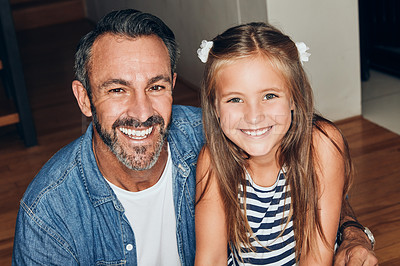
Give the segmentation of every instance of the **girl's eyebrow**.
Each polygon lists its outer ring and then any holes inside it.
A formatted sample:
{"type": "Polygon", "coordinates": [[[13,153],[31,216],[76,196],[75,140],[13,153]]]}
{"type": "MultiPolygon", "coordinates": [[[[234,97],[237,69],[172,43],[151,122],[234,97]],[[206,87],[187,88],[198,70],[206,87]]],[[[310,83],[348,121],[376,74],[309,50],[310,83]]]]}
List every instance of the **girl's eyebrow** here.
{"type": "Polygon", "coordinates": [[[270,92],[268,91],[277,92],[282,92],[283,90],[283,88],[275,87],[270,87],[272,88],[267,88],[262,91],[265,92],[270,92]]]}
{"type": "Polygon", "coordinates": [[[239,91],[232,91],[230,92],[226,92],[228,93],[221,94],[221,98],[226,98],[232,96],[240,96],[244,94],[243,92],[239,91]]]}
{"type": "MultiPolygon", "coordinates": [[[[236,91],[230,91],[223,94],[221,94],[221,98],[230,97],[228,96],[235,95],[235,96],[238,95],[238,96],[245,95],[246,93],[246,92],[238,90],[236,91]]],[[[283,88],[276,87],[272,87],[270,88],[263,89],[259,92],[265,93],[270,92],[282,92],[283,90],[283,88]]]]}

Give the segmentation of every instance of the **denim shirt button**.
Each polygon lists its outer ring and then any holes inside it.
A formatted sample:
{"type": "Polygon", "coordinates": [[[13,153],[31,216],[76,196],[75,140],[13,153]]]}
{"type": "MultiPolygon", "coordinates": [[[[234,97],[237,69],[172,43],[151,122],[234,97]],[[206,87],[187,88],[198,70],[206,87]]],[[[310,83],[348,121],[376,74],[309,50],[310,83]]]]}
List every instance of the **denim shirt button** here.
{"type": "Polygon", "coordinates": [[[131,251],[133,249],[133,245],[132,244],[128,244],[127,246],[126,244],[126,249],[127,251],[131,251]]]}

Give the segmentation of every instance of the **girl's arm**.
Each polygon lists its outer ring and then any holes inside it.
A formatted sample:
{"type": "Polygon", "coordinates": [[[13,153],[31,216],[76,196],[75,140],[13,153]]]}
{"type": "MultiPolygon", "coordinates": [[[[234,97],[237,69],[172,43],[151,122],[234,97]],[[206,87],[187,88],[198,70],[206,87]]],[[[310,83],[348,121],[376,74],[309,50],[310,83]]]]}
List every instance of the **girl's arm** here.
{"type": "Polygon", "coordinates": [[[307,254],[302,251],[300,262],[301,265],[332,265],[333,262],[334,248],[340,216],[343,196],[343,189],[345,180],[344,165],[343,157],[331,140],[332,139],[343,152],[344,145],[341,133],[333,126],[325,123],[320,126],[327,134],[329,138],[318,130],[314,129],[313,136],[313,143],[315,155],[315,164],[316,173],[319,178],[319,198],[318,202],[319,212],[323,232],[328,243],[328,245],[324,242],[319,233],[316,234],[318,238],[317,243],[320,250],[312,251],[307,254]]]}
{"type": "Polygon", "coordinates": [[[203,148],[200,153],[197,165],[196,176],[197,181],[196,192],[195,222],[196,240],[196,248],[195,265],[227,265],[227,230],[225,220],[225,215],[223,203],[219,191],[219,187],[215,175],[210,175],[210,155],[207,148],[203,148]]]}

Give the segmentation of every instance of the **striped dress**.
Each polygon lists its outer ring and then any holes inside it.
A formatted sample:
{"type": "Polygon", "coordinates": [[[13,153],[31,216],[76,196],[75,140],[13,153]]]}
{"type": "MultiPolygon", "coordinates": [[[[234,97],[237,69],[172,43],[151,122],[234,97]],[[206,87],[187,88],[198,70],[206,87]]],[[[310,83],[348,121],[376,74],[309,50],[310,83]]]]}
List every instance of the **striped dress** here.
{"type": "MultiPolygon", "coordinates": [[[[241,258],[238,259],[238,252],[234,250],[233,252],[229,251],[228,258],[228,265],[296,265],[295,252],[295,243],[292,219],[286,227],[287,218],[289,213],[291,198],[290,198],[289,188],[286,184],[286,180],[281,169],[276,182],[272,187],[262,187],[255,184],[250,175],[246,172],[247,210],[247,217],[250,226],[259,241],[253,239],[252,244],[256,251],[246,250],[242,251],[241,258]],[[284,198],[286,193],[289,193],[288,197],[284,198]]],[[[243,207],[243,197],[239,196],[240,201],[243,207]]]]}

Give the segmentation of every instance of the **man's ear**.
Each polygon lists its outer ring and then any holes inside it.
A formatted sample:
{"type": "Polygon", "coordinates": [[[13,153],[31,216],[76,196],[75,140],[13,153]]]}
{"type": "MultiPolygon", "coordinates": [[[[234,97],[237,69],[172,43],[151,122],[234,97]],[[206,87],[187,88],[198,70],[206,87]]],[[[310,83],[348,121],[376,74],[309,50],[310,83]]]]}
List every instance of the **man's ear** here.
{"type": "Polygon", "coordinates": [[[174,88],[176,83],[177,73],[174,73],[173,76],[172,84],[172,88],[174,88]]]}
{"type": "Polygon", "coordinates": [[[89,97],[86,90],[80,81],[76,80],[75,79],[72,83],[72,89],[75,97],[81,110],[81,111],[85,116],[90,117],[92,116],[91,108],[89,97]]]}

